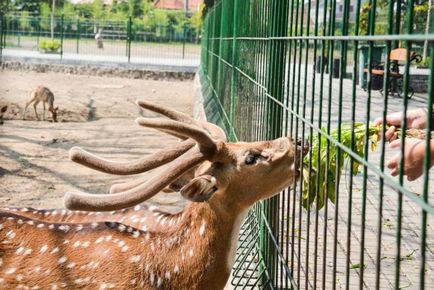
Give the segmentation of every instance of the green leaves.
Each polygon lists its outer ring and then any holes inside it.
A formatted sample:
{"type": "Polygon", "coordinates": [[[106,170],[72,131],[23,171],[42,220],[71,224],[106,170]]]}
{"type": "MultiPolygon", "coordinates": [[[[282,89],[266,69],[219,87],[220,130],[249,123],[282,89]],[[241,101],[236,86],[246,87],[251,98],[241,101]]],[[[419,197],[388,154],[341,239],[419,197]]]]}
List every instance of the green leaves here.
{"type": "MultiPolygon", "coordinates": [[[[349,153],[339,150],[340,157],[339,159],[337,147],[322,134],[317,134],[313,136],[313,140],[311,145],[312,149],[309,155],[306,156],[303,161],[303,204],[304,208],[310,207],[318,201],[318,209],[322,208],[327,198],[334,204],[335,198],[336,184],[339,183],[342,172],[344,161],[349,159],[349,153]],[[311,161],[311,169],[309,172],[310,163],[311,161]]],[[[350,149],[363,158],[364,153],[366,126],[362,123],[355,123],[354,127],[350,125],[341,125],[341,144],[350,149]],[[351,135],[352,131],[354,131],[354,143],[352,147],[351,135]]],[[[377,148],[379,127],[369,126],[369,138],[371,142],[371,151],[377,148]]],[[[360,163],[353,159],[352,163],[353,171],[353,175],[357,175],[359,171],[360,163]]],[[[336,140],[338,139],[338,130],[336,129],[330,132],[331,137],[336,140]]],[[[322,132],[327,132],[323,127],[322,132]]]]}

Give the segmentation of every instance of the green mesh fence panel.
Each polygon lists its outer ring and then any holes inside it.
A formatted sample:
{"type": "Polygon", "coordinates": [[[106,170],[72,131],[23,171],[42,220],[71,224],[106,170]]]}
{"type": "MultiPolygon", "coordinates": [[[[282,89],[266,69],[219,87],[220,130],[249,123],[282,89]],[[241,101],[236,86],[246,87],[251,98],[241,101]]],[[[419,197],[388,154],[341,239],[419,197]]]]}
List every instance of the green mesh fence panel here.
{"type": "Polygon", "coordinates": [[[368,1],[220,0],[210,7],[204,20],[202,39],[200,76],[208,119],[224,128],[232,141],[251,141],[288,135],[311,145],[309,158],[305,158],[302,177],[288,189],[271,199],[258,204],[252,209],[241,230],[237,255],[230,283],[235,289],[406,289],[434,289],[434,237],[433,233],[434,197],[433,151],[434,143],[431,139],[433,102],[434,39],[431,1],[368,1]],[[387,113],[401,112],[396,125],[410,130],[413,111],[418,110],[426,120],[420,139],[402,137],[395,148],[389,147],[384,137],[387,128],[373,126],[373,121],[378,118],[385,124],[387,113]],[[414,163],[398,157],[399,170],[392,172],[388,169],[388,162],[414,148],[415,142],[420,142],[424,155],[418,162],[421,176],[415,181],[407,181],[404,169],[414,163]],[[401,47],[401,58],[393,57],[401,47]],[[335,169],[337,164],[342,164],[342,171],[335,169]],[[376,141],[377,132],[382,138],[376,141]]]}

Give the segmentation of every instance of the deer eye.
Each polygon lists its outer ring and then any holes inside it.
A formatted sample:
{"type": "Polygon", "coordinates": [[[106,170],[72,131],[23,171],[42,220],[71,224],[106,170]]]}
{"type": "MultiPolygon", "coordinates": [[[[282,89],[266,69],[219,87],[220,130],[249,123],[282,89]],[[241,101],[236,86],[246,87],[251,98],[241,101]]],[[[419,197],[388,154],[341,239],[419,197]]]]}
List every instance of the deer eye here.
{"type": "Polygon", "coordinates": [[[259,156],[260,155],[255,155],[250,154],[246,157],[245,161],[245,164],[248,165],[252,165],[256,163],[257,159],[259,156]]]}

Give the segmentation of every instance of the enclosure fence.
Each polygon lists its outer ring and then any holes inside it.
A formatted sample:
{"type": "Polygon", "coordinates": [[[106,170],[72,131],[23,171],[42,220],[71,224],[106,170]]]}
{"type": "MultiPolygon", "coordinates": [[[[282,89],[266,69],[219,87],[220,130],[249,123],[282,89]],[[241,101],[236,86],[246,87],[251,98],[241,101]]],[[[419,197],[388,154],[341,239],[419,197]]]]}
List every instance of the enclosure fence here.
{"type": "Polygon", "coordinates": [[[434,84],[433,76],[434,58],[431,2],[401,1],[369,1],[221,0],[208,10],[203,30],[200,75],[207,118],[224,128],[231,140],[252,141],[287,136],[310,144],[310,154],[300,162],[301,178],[288,189],[271,199],[256,205],[242,226],[236,260],[230,282],[235,289],[406,289],[434,289],[434,237],[433,233],[434,197],[434,174],[430,168],[432,157],[432,123],[434,84]],[[400,168],[395,174],[386,166],[397,155],[411,151],[416,143],[422,144],[424,155],[419,179],[409,182],[404,174],[404,168],[413,165],[398,157],[400,168]],[[376,127],[372,121],[377,118],[386,123],[386,115],[395,112],[402,112],[397,123],[402,129],[398,148],[391,148],[385,138],[386,126],[376,127]],[[419,138],[412,138],[403,130],[412,128],[411,118],[416,109],[427,121],[419,138]]]}
{"type": "Polygon", "coordinates": [[[188,65],[188,60],[198,60],[200,55],[200,47],[199,43],[200,31],[190,26],[189,22],[175,25],[174,24],[146,26],[140,19],[134,19],[130,17],[124,21],[116,21],[97,19],[68,18],[63,16],[54,17],[52,25],[51,18],[37,16],[15,15],[0,15],[1,29],[1,41],[0,50],[9,50],[12,56],[20,56],[35,57],[49,54],[60,59],[64,58],[81,59],[101,60],[134,63],[139,63],[148,61],[152,63],[152,59],[165,59],[169,61],[184,60],[188,65]],[[96,40],[97,34],[101,41],[99,46],[96,40]]]}

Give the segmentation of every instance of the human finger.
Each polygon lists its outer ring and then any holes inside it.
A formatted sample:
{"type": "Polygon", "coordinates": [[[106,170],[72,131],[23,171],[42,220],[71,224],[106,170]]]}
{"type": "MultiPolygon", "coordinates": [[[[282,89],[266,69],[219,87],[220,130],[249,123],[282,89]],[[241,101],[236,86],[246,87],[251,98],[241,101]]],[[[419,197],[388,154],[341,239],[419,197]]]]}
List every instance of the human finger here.
{"type": "Polygon", "coordinates": [[[400,139],[396,139],[389,143],[389,147],[392,148],[399,148],[401,143],[401,140],[400,139]]]}
{"type": "Polygon", "coordinates": [[[389,127],[385,133],[385,137],[386,141],[392,141],[396,139],[397,137],[395,131],[396,133],[396,127],[394,126],[390,126],[392,127],[389,127]]]}

